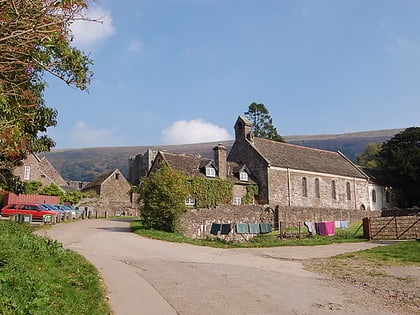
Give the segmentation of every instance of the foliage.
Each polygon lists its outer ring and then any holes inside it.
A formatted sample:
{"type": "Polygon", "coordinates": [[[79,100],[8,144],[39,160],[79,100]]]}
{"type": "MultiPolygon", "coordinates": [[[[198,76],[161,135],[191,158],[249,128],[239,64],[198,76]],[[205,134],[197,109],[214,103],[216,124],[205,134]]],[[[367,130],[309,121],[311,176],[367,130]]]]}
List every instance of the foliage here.
{"type": "Polygon", "coordinates": [[[241,201],[243,205],[251,204],[254,202],[254,198],[258,195],[258,186],[256,185],[247,185],[246,188],[246,192],[245,196],[243,196],[241,201]]]}
{"type": "Polygon", "coordinates": [[[281,142],[285,142],[282,136],[279,135],[276,128],[273,126],[272,119],[265,105],[261,103],[258,104],[254,102],[248,106],[248,111],[244,113],[247,118],[253,123],[253,131],[255,136],[257,137],[269,139],[281,142]]]}
{"type": "Polygon", "coordinates": [[[229,181],[218,178],[211,179],[198,177],[192,177],[187,180],[186,176],[186,182],[188,185],[188,191],[189,195],[195,198],[196,204],[194,205],[198,208],[211,207],[223,204],[230,204],[232,201],[232,195],[233,183],[229,181]]]}
{"type": "Polygon", "coordinates": [[[25,186],[25,193],[28,194],[39,194],[41,190],[42,184],[41,182],[37,181],[26,181],[24,182],[25,186]]]}
{"type": "Polygon", "coordinates": [[[364,152],[358,155],[357,156],[357,161],[358,165],[365,167],[374,169],[378,168],[378,154],[380,151],[382,147],[382,143],[370,143],[365,147],[364,152]]]}
{"type": "Polygon", "coordinates": [[[0,186],[20,194],[22,187],[10,173],[29,152],[49,151],[54,144],[53,140],[44,134],[48,127],[56,126],[57,111],[44,105],[43,92],[47,85],[43,74],[48,73],[81,90],[86,90],[92,74],[89,68],[91,60],[80,51],[70,46],[71,40],[70,26],[72,21],[83,19],[83,11],[87,6],[87,0],[62,1],[26,0],[6,0],[0,2],[0,110],[1,114],[0,119],[0,186]]]}
{"type": "Polygon", "coordinates": [[[420,127],[411,127],[399,133],[388,141],[384,143],[378,155],[379,167],[389,175],[396,190],[400,207],[420,206],[420,127]]]}
{"type": "Polygon", "coordinates": [[[0,314],[8,315],[17,314],[77,314],[96,315],[109,314],[110,310],[105,300],[105,296],[97,270],[88,261],[78,254],[63,248],[61,244],[52,240],[35,236],[29,226],[9,221],[0,221],[0,314]]]}
{"type": "Polygon", "coordinates": [[[165,231],[172,232],[176,231],[178,220],[182,214],[186,210],[185,205],[185,199],[188,195],[186,183],[186,176],[178,171],[171,169],[164,165],[160,170],[152,174],[143,180],[138,188],[139,198],[143,201],[143,205],[141,209],[141,217],[146,223],[148,227],[165,231]]]}
{"type": "Polygon", "coordinates": [[[55,196],[60,196],[64,194],[64,192],[55,184],[51,184],[47,186],[46,186],[41,189],[40,194],[44,195],[55,196]]]}

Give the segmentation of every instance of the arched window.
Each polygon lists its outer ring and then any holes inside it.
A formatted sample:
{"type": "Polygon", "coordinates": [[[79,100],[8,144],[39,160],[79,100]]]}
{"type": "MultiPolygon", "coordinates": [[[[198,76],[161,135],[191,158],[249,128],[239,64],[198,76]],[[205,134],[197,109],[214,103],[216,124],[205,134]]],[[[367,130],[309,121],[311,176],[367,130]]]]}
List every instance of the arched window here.
{"type": "Polygon", "coordinates": [[[351,200],[351,186],[349,182],[347,182],[346,185],[346,194],[347,200],[351,200]]]}
{"type": "Polygon", "coordinates": [[[320,198],[320,187],[319,180],[317,177],[315,180],[315,194],[316,198],[320,198]]]}
{"type": "Polygon", "coordinates": [[[303,197],[307,197],[307,179],[308,178],[304,177],[302,179],[302,195],[303,197]]]}
{"type": "Polygon", "coordinates": [[[390,193],[388,189],[386,191],[386,202],[389,203],[390,201],[390,193]]]}
{"type": "Polygon", "coordinates": [[[331,189],[332,199],[335,200],[336,200],[336,182],[334,179],[331,183],[331,189]]]}
{"type": "Polygon", "coordinates": [[[377,196],[376,195],[376,191],[374,188],[372,191],[372,202],[376,203],[377,196]]]}

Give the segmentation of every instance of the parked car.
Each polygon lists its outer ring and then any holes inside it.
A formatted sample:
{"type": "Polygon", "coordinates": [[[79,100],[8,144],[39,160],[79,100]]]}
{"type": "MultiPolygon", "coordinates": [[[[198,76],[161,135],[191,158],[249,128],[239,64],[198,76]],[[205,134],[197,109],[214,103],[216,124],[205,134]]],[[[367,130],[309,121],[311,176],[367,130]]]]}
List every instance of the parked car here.
{"type": "Polygon", "coordinates": [[[70,217],[73,219],[77,219],[78,218],[83,217],[84,213],[83,211],[76,209],[73,206],[61,204],[59,205],[53,205],[56,207],[64,211],[71,213],[70,217]]]}
{"type": "Polygon", "coordinates": [[[7,217],[11,215],[20,214],[30,214],[32,215],[32,219],[43,219],[44,214],[45,215],[57,215],[57,212],[51,210],[42,204],[32,204],[26,203],[28,204],[10,204],[3,207],[0,211],[1,216],[7,217]]]}

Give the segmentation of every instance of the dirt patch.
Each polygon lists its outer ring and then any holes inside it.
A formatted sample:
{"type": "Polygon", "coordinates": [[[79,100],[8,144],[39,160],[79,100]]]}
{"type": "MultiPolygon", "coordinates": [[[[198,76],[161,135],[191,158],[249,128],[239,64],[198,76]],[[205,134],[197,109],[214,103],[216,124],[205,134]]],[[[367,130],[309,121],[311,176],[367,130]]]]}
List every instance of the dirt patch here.
{"type": "Polygon", "coordinates": [[[420,266],[414,265],[401,265],[377,262],[373,262],[368,260],[353,257],[349,258],[341,258],[331,257],[333,258],[310,259],[304,262],[305,269],[327,275],[333,279],[359,288],[367,293],[365,300],[366,303],[371,303],[370,296],[373,296],[381,301],[383,308],[396,313],[415,314],[420,314],[420,266]]]}

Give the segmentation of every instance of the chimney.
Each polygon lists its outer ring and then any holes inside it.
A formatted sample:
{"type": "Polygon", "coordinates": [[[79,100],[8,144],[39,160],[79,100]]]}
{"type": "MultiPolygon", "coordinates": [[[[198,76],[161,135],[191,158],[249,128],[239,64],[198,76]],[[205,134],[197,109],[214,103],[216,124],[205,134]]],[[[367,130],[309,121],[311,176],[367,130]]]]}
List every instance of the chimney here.
{"type": "Polygon", "coordinates": [[[224,179],[226,179],[227,175],[227,151],[226,147],[222,144],[218,144],[217,146],[213,148],[214,154],[214,159],[218,172],[219,178],[224,179]]]}

